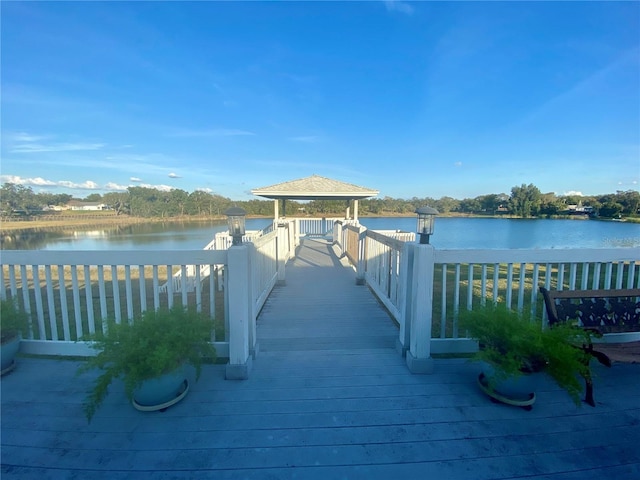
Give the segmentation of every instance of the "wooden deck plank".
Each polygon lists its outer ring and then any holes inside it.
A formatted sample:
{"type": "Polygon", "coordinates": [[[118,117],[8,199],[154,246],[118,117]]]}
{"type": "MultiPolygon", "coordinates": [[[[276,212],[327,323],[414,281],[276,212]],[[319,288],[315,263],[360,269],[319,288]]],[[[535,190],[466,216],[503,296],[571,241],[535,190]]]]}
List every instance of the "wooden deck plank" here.
{"type": "Polygon", "coordinates": [[[400,478],[503,479],[574,480],[588,478],[640,479],[640,395],[640,365],[617,365],[612,369],[596,368],[596,408],[575,406],[564,392],[548,381],[542,383],[532,412],[489,402],[476,386],[477,367],[463,359],[436,359],[433,375],[411,375],[392,345],[398,330],[365,286],[356,286],[353,272],[332,256],[328,245],[318,241],[305,246],[287,271],[287,285],[279,288],[267,302],[258,322],[258,337],[261,348],[248,381],[225,381],[223,365],[204,365],[202,377],[184,401],[164,412],[145,413],[134,410],[128,403],[120,382],[113,385],[104,405],[88,425],[81,411],[84,394],[95,377],[94,371],[75,376],[79,361],[19,358],[16,370],[2,379],[1,471],[3,479],[188,479],[195,478],[238,479],[400,478]],[[309,304],[299,299],[307,294],[309,304]]]}

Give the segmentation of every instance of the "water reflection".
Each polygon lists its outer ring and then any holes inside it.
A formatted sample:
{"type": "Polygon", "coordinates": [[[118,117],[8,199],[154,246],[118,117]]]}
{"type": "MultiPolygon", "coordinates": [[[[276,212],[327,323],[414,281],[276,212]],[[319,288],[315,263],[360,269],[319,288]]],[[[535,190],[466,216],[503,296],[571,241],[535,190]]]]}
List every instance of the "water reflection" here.
{"type": "MultiPolygon", "coordinates": [[[[557,220],[535,219],[527,220],[479,218],[438,218],[431,242],[436,248],[449,249],[512,249],[640,247],[640,224],[586,220],[557,220]]],[[[212,240],[217,232],[227,231],[226,220],[205,222],[163,222],[116,226],[106,226],[98,229],[94,226],[81,227],[64,227],[23,232],[10,232],[0,238],[2,249],[34,250],[38,249],[57,250],[173,250],[202,249],[212,240]]],[[[364,218],[360,219],[362,224],[374,230],[393,230],[416,231],[416,217],[402,218],[364,218]]],[[[247,219],[247,230],[259,230],[271,224],[271,218],[247,219]]]]}
{"type": "MultiPolygon", "coordinates": [[[[116,226],[108,226],[98,229],[94,226],[78,227],[61,227],[36,230],[8,232],[0,238],[1,248],[7,250],[107,250],[113,249],[126,250],[173,250],[202,249],[212,240],[217,232],[227,231],[227,223],[223,220],[204,222],[158,222],[116,226]]],[[[257,230],[264,228],[271,223],[271,219],[248,219],[246,229],[257,230]]]]}

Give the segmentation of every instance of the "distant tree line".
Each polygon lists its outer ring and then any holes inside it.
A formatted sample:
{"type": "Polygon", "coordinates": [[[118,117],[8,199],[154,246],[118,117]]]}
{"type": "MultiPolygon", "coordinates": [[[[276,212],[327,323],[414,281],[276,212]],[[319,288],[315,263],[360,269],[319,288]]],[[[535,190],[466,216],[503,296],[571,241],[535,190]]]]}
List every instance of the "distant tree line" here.
{"type": "MultiPolygon", "coordinates": [[[[428,205],[434,207],[442,214],[507,215],[521,217],[540,217],[551,218],[564,215],[583,214],[607,218],[638,217],[640,206],[640,193],[634,190],[618,191],[613,194],[586,196],[543,193],[533,184],[512,187],[510,194],[488,194],[460,200],[447,196],[437,199],[428,197],[405,199],[387,197],[364,199],[359,202],[359,215],[400,215],[413,213],[417,207],[428,205]]],[[[94,193],[80,200],[66,194],[34,193],[31,188],[11,183],[4,183],[0,190],[0,214],[5,215],[37,215],[51,206],[65,206],[72,200],[103,203],[118,215],[123,214],[140,217],[173,217],[190,216],[213,217],[223,215],[225,210],[231,206],[243,207],[248,214],[269,216],[273,214],[273,201],[257,199],[246,201],[235,201],[219,195],[198,190],[190,193],[179,189],[166,191],[145,187],[130,187],[124,192],[112,192],[102,195],[94,193]]],[[[343,215],[346,205],[345,201],[317,200],[304,203],[287,200],[284,215],[290,216],[313,215],[343,215]]]]}

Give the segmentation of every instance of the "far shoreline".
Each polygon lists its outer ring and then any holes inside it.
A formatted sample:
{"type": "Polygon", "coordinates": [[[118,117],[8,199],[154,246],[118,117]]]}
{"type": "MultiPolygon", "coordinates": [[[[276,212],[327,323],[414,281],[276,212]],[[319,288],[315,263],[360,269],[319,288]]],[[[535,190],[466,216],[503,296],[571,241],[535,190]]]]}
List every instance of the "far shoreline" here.
{"type": "MultiPolygon", "coordinates": [[[[215,221],[226,221],[226,217],[221,215],[203,217],[199,216],[153,217],[133,217],[125,215],[78,215],[76,216],[61,216],[54,218],[41,219],[37,217],[33,219],[11,220],[1,219],[0,224],[0,235],[5,235],[10,233],[29,232],[43,230],[76,227],[80,228],[93,227],[114,227],[150,223],[210,222],[215,221]]],[[[524,219],[526,218],[510,215],[484,215],[461,213],[449,213],[438,215],[443,218],[473,218],[496,219],[524,219]]],[[[369,214],[359,215],[359,218],[411,218],[416,216],[412,213],[399,214],[395,213],[386,213],[384,214],[369,214]]],[[[640,218],[628,218],[626,219],[594,219],[602,221],[617,221],[633,223],[640,223],[640,218]]],[[[551,219],[588,220],[591,218],[584,216],[558,216],[551,219]]],[[[303,217],[298,215],[294,218],[331,218],[335,215],[309,215],[303,217]]],[[[259,215],[247,215],[248,219],[265,218],[271,218],[271,216],[259,215]]],[[[526,219],[540,219],[538,216],[526,219]]]]}

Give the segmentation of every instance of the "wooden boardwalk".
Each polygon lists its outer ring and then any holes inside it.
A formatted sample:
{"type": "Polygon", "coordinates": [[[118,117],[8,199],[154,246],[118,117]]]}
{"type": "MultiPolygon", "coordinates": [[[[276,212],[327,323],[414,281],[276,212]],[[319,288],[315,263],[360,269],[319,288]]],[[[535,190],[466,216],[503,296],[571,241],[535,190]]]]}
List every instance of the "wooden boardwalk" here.
{"type": "Polygon", "coordinates": [[[337,479],[386,478],[501,479],[526,478],[568,480],[607,478],[637,480],[640,476],[640,365],[623,365],[597,370],[596,389],[597,408],[575,406],[563,391],[547,382],[538,390],[538,401],[531,412],[489,402],[475,385],[476,368],[463,359],[436,359],[433,375],[411,375],[394,348],[397,329],[366,287],[356,286],[353,271],[343,267],[323,241],[307,241],[287,271],[287,286],[277,287],[265,306],[258,322],[259,353],[248,381],[225,381],[223,365],[206,366],[200,379],[183,402],[162,413],[141,413],[128,406],[121,385],[116,385],[90,425],[81,412],[82,399],[95,374],[74,375],[79,362],[36,358],[20,358],[17,370],[2,379],[2,478],[24,479],[337,479]]]}

